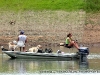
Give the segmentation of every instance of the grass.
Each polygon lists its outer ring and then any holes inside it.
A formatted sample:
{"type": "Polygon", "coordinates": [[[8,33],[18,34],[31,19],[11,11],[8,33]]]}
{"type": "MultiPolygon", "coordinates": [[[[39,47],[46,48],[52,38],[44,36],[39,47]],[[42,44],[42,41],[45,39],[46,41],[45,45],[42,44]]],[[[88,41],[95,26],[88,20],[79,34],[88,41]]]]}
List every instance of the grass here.
{"type": "Polygon", "coordinates": [[[59,10],[70,11],[84,9],[84,4],[85,6],[84,0],[0,0],[0,8],[3,10],[11,10],[18,11],[23,10],[21,11],[28,10],[59,10]]]}
{"type": "Polygon", "coordinates": [[[96,12],[100,11],[100,0],[0,0],[0,9],[3,10],[9,10],[18,11],[33,10],[57,10],[72,11],[83,10],[87,12],[96,12]]]}
{"type": "Polygon", "coordinates": [[[96,12],[100,11],[100,0],[86,0],[86,4],[85,11],[90,12],[96,12]]]}

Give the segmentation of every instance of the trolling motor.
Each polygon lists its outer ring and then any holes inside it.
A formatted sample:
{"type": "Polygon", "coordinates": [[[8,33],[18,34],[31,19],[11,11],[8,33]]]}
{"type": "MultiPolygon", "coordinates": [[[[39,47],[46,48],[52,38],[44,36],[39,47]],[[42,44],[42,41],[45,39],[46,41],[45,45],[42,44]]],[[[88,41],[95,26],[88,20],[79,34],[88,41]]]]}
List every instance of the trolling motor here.
{"type": "Polygon", "coordinates": [[[80,58],[80,62],[83,63],[87,63],[87,55],[89,55],[89,48],[87,47],[80,47],[79,52],[80,58]]]}

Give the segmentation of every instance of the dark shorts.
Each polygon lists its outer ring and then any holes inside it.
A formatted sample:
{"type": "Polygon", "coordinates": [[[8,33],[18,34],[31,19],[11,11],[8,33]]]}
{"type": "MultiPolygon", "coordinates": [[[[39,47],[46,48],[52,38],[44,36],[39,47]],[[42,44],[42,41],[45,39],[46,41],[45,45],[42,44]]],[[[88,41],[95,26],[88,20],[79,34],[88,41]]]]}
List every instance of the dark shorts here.
{"type": "Polygon", "coordinates": [[[73,46],[72,44],[72,46],[68,46],[68,44],[65,44],[65,47],[70,48],[74,47],[73,46]]]}

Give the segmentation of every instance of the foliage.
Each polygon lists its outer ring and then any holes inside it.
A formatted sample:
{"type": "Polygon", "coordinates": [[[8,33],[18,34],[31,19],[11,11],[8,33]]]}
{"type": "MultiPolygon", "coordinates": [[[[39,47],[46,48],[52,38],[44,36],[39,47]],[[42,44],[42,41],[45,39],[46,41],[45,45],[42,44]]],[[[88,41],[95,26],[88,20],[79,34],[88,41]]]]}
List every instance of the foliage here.
{"type": "Polygon", "coordinates": [[[86,0],[85,4],[86,2],[85,6],[86,4],[85,9],[87,12],[99,12],[100,10],[100,0],[86,0]]]}

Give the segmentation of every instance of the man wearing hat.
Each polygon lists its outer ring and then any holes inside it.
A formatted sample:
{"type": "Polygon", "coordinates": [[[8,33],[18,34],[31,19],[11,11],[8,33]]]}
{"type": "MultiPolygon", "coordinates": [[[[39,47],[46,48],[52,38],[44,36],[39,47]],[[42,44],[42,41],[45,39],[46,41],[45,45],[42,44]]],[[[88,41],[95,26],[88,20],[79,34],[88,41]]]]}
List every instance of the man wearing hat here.
{"type": "Polygon", "coordinates": [[[18,43],[17,44],[19,48],[20,46],[20,52],[22,47],[24,52],[25,50],[25,44],[27,41],[27,37],[28,36],[24,35],[24,31],[20,31],[20,35],[18,37],[18,43]]]}

